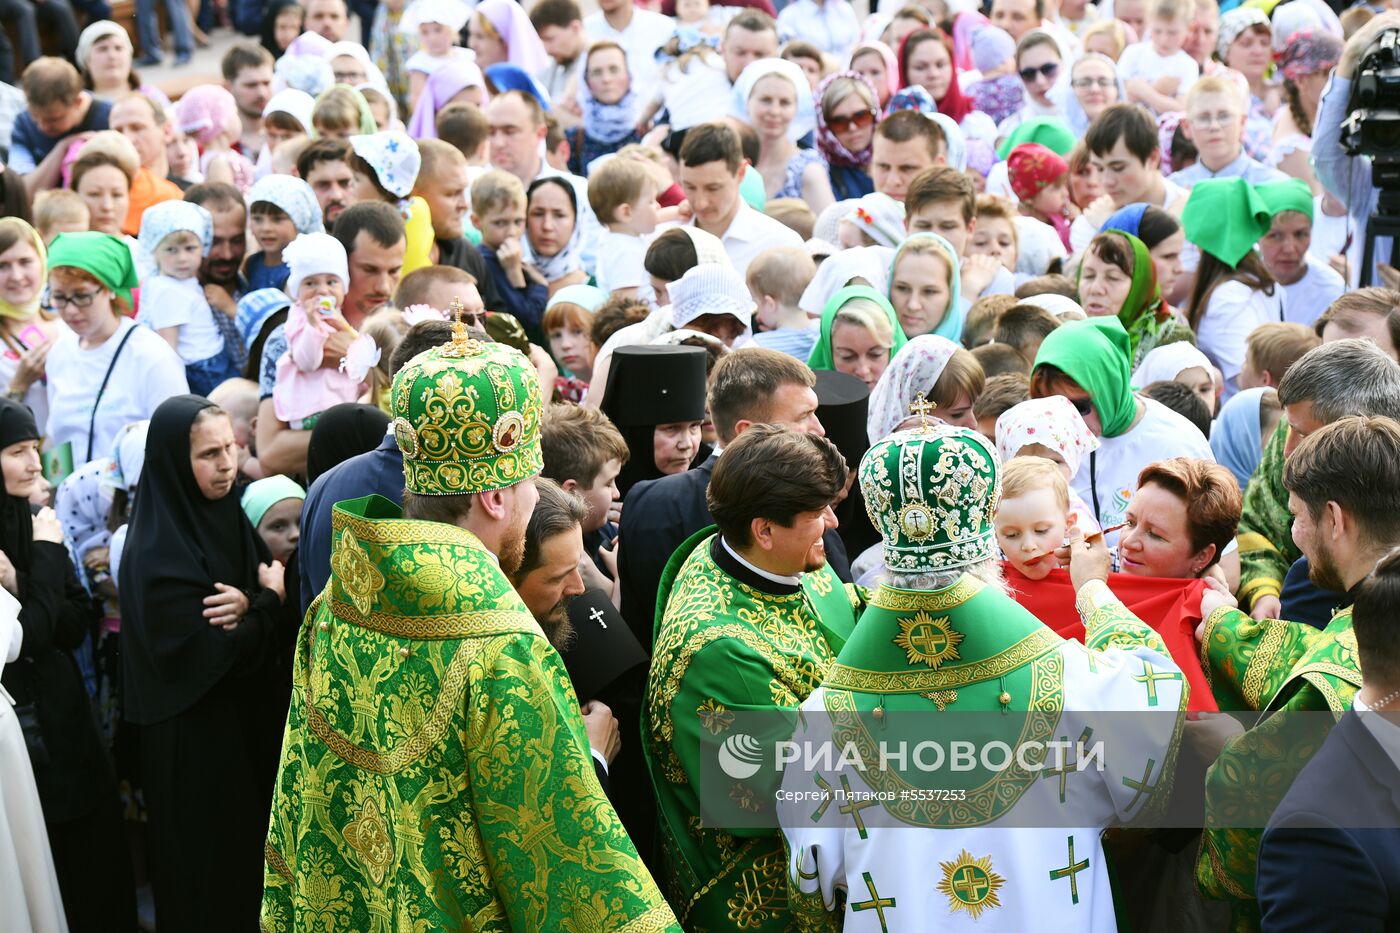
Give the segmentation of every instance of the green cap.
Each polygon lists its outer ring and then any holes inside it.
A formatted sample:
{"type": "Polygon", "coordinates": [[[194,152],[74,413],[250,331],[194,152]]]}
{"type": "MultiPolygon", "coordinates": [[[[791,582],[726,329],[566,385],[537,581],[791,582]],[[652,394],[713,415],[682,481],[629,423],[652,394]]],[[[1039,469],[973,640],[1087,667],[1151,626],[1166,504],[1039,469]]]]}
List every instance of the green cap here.
{"type": "MultiPolygon", "coordinates": [[[[886,567],[893,572],[912,574],[950,570],[991,559],[998,553],[992,519],[1000,492],[999,465],[993,446],[981,435],[969,428],[928,424],[893,434],[872,446],[860,462],[859,479],[871,521],[883,536],[886,567]]],[[[910,407],[918,414],[922,396],[910,407]]]]}
{"type": "Polygon", "coordinates": [[[1207,179],[1194,184],[1182,214],[1182,223],[1186,239],[1233,269],[1271,228],[1272,214],[1255,188],[1241,177],[1207,179]]]}
{"type": "Polygon", "coordinates": [[[1273,217],[1285,211],[1295,211],[1305,214],[1311,222],[1314,216],[1314,202],[1311,189],[1305,181],[1297,178],[1289,178],[1285,180],[1257,185],[1255,189],[1273,217]]]}
{"type": "Polygon", "coordinates": [[[1075,135],[1062,119],[1055,117],[1037,117],[1020,123],[1002,143],[997,150],[998,157],[1004,161],[1015,146],[1027,143],[1039,143],[1063,157],[1068,156],[1078,141],[1075,135]]]}
{"type": "Polygon", "coordinates": [[[422,496],[468,494],[504,488],[539,474],[543,468],[540,435],[542,396],[536,370],[522,353],[500,343],[481,343],[469,338],[459,316],[452,341],[417,355],[396,374],[391,391],[395,438],[403,455],[406,490],[422,496]]]}

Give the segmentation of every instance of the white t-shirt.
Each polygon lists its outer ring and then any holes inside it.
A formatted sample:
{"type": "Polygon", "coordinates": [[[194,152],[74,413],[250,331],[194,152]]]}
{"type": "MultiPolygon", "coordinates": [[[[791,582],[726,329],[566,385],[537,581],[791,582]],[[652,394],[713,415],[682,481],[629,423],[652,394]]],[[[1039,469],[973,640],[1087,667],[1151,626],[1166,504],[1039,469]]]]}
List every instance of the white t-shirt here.
{"type": "Polygon", "coordinates": [[[1165,57],[1157,53],[1150,41],[1141,41],[1125,47],[1118,61],[1118,77],[1123,83],[1135,79],[1142,79],[1152,83],[1164,77],[1176,77],[1179,82],[1174,97],[1183,98],[1190,87],[1199,77],[1199,66],[1191,56],[1182,50],[1165,57]]]}
{"type": "Polygon", "coordinates": [[[403,67],[407,71],[416,71],[430,76],[443,67],[457,60],[473,62],[474,56],[470,50],[458,47],[454,47],[449,50],[449,54],[439,57],[435,57],[420,49],[408,58],[403,67]]]}
{"type": "Polygon", "coordinates": [[[644,267],[644,261],[647,250],[647,238],[609,231],[603,237],[599,245],[596,275],[597,287],[608,293],[627,288],[639,288],[638,297],[649,301],[652,293],[649,277],[644,267]]]}
{"type": "Polygon", "coordinates": [[[609,24],[603,12],[598,10],[583,19],[584,31],[591,41],[612,40],[624,49],[626,54],[633,87],[649,87],[658,69],[654,52],[674,35],[676,26],[672,18],[634,6],[630,21],[624,30],[618,31],[609,24]]]}
{"type": "Polygon", "coordinates": [[[51,449],[71,441],[74,467],[109,454],[118,431],[127,424],[150,418],[160,403],[173,396],[189,392],[182,360],[161,336],[124,318],[113,335],[98,348],[81,349],[78,336],[70,330],[57,339],[46,361],[49,414],[46,432],[51,449]],[[95,402],[104,377],[123,338],[133,329],[112,369],[93,424],[93,439],[89,456],[88,435],[95,402]]]}
{"type": "MultiPolygon", "coordinates": [[[[1102,528],[1108,528],[1121,523],[1128,504],[1137,487],[1137,478],[1143,468],[1156,461],[1183,456],[1214,462],[1215,458],[1207,440],[1191,422],[1151,398],[1137,397],[1146,407],[1143,417],[1134,428],[1116,437],[1102,437],[1100,448],[1082,462],[1070,486],[1090,508],[1090,512],[1102,528]]],[[[1112,532],[1107,540],[1110,546],[1116,545],[1119,532],[1112,532]]]]}
{"type": "Polygon", "coordinates": [[[669,115],[669,125],[673,131],[685,130],[704,123],[723,119],[728,112],[731,89],[723,61],[716,52],[704,52],[687,63],[684,71],[675,65],[668,65],[659,75],[657,95],[669,115]]]}
{"type": "Polygon", "coordinates": [[[186,364],[195,363],[217,356],[225,349],[222,333],[212,317],[212,310],[197,279],[177,279],[163,275],[153,275],[142,281],[140,308],[136,321],[155,331],[170,327],[179,327],[176,351],[186,364]]]}
{"type": "MultiPolygon", "coordinates": [[[[803,242],[799,234],[777,220],[752,208],[740,198],[737,212],[729,227],[720,238],[734,268],[741,276],[746,275],[748,264],[760,253],[772,247],[786,247],[803,248],[803,242]]],[[[695,224],[693,217],[690,224],[695,224]]]]}
{"type": "Polygon", "coordinates": [[[1310,252],[1305,255],[1306,272],[1300,280],[1290,285],[1283,286],[1285,301],[1284,311],[1286,319],[1310,327],[1326,308],[1347,290],[1345,280],[1325,262],[1319,259],[1310,252]]]}
{"type": "MultiPolygon", "coordinates": [[[[1099,230],[1086,214],[1082,214],[1072,222],[1070,232],[1070,248],[1074,254],[1082,253],[1099,230]]],[[[1189,197],[1189,190],[1173,182],[1168,178],[1162,177],[1164,196],[1161,203],[1154,205],[1173,213],[1172,206],[1178,201],[1189,197]]],[[[1182,253],[1183,267],[1188,271],[1195,271],[1199,261],[1199,249],[1188,242],[1182,253]]]]}
{"type": "Polygon", "coordinates": [[[1283,320],[1283,301],[1280,289],[1275,288],[1273,295],[1253,289],[1241,282],[1231,280],[1219,284],[1211,294],[1210,301],[1196,328],[1198,346],[1222,372],[1226,380],[1222,402],[1229,400],[1237,390],[1236,381],[1246,354],[1248,336],[1260,324],[1283,320]]]}

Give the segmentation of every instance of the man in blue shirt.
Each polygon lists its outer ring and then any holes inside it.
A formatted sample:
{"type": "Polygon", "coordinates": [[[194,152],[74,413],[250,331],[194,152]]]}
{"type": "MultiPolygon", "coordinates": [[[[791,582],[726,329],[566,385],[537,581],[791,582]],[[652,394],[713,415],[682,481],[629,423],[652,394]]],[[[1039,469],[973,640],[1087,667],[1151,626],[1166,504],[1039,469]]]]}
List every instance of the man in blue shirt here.
{"type": "Polygon", "coordinates": [[[41,57],[30,64],[23,73],[22,86],[28,108],[16,118],[12,131],[8,162],[8,169],[25,177],[26,186],[31,193],[58,186],[60,169],[64,153],[78,134],[107,129],[110,104],[96,99],[83,88],[80,74],[72,64],[57,57],[41,57]]]}

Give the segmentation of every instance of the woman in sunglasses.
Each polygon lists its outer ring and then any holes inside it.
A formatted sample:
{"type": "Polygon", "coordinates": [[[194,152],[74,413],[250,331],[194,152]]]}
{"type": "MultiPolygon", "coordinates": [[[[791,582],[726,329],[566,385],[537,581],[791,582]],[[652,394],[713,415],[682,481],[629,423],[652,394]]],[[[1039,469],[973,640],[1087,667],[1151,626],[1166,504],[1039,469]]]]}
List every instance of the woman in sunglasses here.
{"type": "MultiPolygon", "coordinates": [[[[1121,524],[1141,471],[1151,463],[1177,456],[1214,460],[1207,441],[1190,421],[1154,400],[1134,393],[1131,387],[1130,335],[1116,316],[1067,322],[1045,337],[1036,356],[1031,381],[1031,399],[1065,396],[1101,443],[1072,478],[1071,487],[1090,507],[1090,514],[1100,527],[1108,529],[1121,524]]],[[[1109,545],[1117,544],[1118,532],[1113,530],[1108,537],[1109,545]]]]}
{"type": "Polygon", "coordinates": [[[853,70],[830,75],[819,84],[814,92],[817,149],[826,159],[831,188],[837,200],[855,199],[874,192],[874,185],[868,169],[872,153],[875,129],[881,117],[875,89],[865,77],[853,70]]]}
{"type": "Polygon", "coordinates": [[[1060,85],[1062,60],[1059,46],[1050,34],[1037,29],[1026,33],[1019,42],[1016,51],[1016,67],[1025,91],[1024,102],[1020,111],[1003,122],[998,128],[1000,137],[1008,134],[1023,121],[1042,116],[1063,118],[1065,109],[1062,105],[1062,89],[1060,85]]]}

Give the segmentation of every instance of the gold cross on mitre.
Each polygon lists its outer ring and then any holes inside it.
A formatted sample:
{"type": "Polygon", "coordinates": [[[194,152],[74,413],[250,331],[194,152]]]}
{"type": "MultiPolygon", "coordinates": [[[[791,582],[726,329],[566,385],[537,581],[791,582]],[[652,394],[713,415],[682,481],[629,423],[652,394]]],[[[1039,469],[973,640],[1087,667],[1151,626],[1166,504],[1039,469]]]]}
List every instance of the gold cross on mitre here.
{"type": "Polygon", "coordinates": [[[926,430],[929,426],[928,416],[937,408],[936,403],[928,401],[924,392],[919,391],[909,406],[910,415],[916,415],[920,417],[919,430],[926,430]]]}
{"type": "Polygon", "coordinates": [[[455,297],[450,303],[448,312],[452,325],[453,336],[449,347],[451,356],[465,356],[470,353],[476,352],[479,348],[477,342],[469,335],[465,319],[465,309],[460,297],[455,297]]]}

